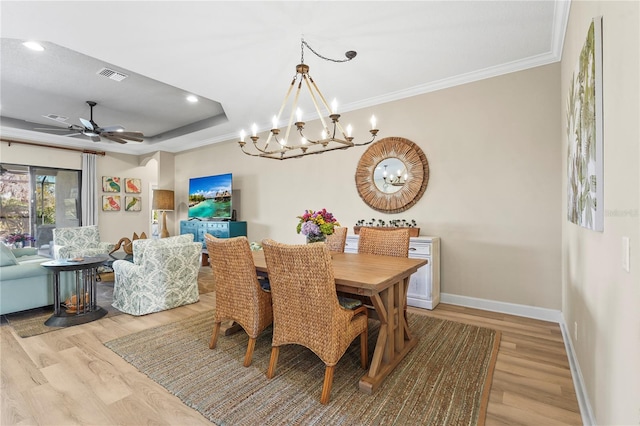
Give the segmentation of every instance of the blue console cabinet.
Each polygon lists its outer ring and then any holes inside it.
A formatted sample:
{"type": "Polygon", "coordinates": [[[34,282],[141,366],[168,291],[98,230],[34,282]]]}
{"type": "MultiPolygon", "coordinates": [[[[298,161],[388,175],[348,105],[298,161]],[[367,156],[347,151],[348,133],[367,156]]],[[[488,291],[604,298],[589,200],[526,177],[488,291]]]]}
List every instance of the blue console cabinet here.
{"type": "Polygon", "coordinates": [[[180,234],[190,233],[194,235],[194,241],[202,243],[204,248],[204,238],[207,233],[219,238],[228,238],[240,236],[247,236],[247,226],[246,222],[234,221],[221,222],[219,221],[208,221],[184,220],[180,222],[180,234]]]}

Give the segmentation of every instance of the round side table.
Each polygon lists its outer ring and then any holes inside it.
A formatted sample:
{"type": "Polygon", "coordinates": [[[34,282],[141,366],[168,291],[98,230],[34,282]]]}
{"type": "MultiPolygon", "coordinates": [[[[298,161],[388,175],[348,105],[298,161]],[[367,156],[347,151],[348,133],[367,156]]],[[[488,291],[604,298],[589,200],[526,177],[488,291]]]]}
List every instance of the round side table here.
{"type": "Polygon", "coordinates": [[[86,257],[71,259],[61,259],[45,262],[40,265],[53,271],[54,275],[54,313],[44,324],[48,326],[63,327],[81,324],[96,320],[106,315],[107,311],[96,304],[97,295],[96,291],[97,267],[109,260],[109,256],[86,257]],[[71,312],[61,309],[60,290],[60,272],[74,271],[76,302],[75,306],[67,307],[71,312]]]}

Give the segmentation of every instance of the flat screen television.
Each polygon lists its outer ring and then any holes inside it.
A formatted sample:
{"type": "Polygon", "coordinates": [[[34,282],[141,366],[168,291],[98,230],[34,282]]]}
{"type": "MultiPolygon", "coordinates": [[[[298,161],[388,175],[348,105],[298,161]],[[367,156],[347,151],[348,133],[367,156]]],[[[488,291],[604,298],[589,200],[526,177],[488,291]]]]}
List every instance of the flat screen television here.
{"type": "Polygon", "coordinates": [[[232,173],[218,175],[199,177],[189,179],[189,200],[188,219],[213,220],[232,220],[232,173]]]}

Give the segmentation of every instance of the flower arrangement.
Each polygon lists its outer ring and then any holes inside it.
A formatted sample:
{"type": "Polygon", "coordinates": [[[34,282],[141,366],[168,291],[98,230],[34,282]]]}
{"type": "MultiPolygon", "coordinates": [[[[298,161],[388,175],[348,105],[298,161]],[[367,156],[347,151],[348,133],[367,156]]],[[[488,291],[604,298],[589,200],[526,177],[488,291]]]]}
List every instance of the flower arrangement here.
{"type": "Polygon", "coordinates": [[[35,241],[35,237],[34,239],[30,234],[26,233],[11,233],[4,238],[4,241],[9,244],[31,242],[35,241]]]}
{"type": "Polygon", "coordinates": [[[322,241],[328,235],[333,234],[335,227],[340,225],[331,212],[326,212],[326,208],[318,211],[306,210],[304,214],[296,217],[300,220],[297,226],[296,230],[298,234],[303,233],[310,242],[315,240],[322,241]]]}

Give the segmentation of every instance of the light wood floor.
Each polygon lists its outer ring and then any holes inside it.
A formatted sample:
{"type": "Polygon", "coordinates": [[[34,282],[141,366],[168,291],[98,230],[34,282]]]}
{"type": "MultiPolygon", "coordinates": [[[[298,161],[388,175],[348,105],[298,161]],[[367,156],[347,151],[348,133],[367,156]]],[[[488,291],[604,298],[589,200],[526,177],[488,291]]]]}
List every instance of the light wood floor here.
{"type": "MultiPolygon", "coordinates": [[[[214,307],[214,293],[207,293],[195,304],[141,317],[134,317],[125,314],[28,338],[18,338],[8,324],[0,326],[1,403],[0,425],[131,425],[154,424],[185,425],[211,425],[204,418],[104,346],[103,342],[144,329],[174,321],[214,307]]],[[[502,330],[502,338],[488,408],[487,425],[578,425],[582,423],[560,330],[557,324],[441,304],[433,312],[410,308],[413,312],[502,330]]]]}

